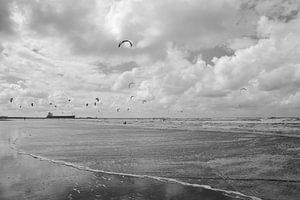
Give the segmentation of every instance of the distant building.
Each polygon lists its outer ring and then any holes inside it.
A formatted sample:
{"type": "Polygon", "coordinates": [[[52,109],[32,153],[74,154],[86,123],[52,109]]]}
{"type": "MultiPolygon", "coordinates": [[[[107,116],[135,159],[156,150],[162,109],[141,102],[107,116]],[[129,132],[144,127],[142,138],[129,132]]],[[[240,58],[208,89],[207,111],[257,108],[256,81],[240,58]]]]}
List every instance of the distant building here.
{"type": "Polygon", "coordinates": [[[56,118],[63,119],[72,119],[70,118],[74,119],[75,117],[75,115],[60,115],[56,116],[52,114],[54,113],[48,112],[48,116],[47,114],[46,118],[51,118],[58,119],[56,118]]]}
{"type": "Polygon", "coordinates": [[[8,116],[0,116],[0,120],[7,120],[8,118],[8,116]]]}

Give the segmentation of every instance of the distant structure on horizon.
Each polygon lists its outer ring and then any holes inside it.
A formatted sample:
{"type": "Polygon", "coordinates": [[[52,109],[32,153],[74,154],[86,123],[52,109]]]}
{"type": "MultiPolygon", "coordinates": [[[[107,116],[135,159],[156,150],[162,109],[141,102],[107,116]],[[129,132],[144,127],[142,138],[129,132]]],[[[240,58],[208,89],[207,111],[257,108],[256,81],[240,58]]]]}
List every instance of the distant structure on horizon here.
{"type": "Polygon", "coordinates": [[[4,121],[5,119],[5,122],[8,118],[8,116],[0,116],[0,121],[4,121]]]}
{"type": "Polygon", "coordinates": [[[48,116],[47,114],[46,118],[50,118],[57,119],[57,118],[62,119],[74,119],[75,117],[75,115],[67,115],[63,116],[65,115],[54,116],[53,113],[49,112],[48,111],[48,116]]]}

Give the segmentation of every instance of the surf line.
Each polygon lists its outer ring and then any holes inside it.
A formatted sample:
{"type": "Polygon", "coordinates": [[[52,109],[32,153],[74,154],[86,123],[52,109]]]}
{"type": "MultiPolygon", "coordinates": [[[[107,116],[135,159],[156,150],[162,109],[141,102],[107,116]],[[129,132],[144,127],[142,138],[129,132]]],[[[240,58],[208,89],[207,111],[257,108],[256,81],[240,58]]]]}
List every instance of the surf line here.
{"type": "Polygon", "coordinates": [[[212,180],[229,180],[246,181],[258,181],[275,182],[279,182],[296,183],[300,183],[300,180],[281,179],[264,178],[240,178],[224,177],[195,177],[177,176],[174,178],[180,178],[195,179],[212,180]]]}
{"type": "Polygon", "coordinates": [[[45,161],[56,164],[74,168],[79,170],[97,173],[101,173],[111,175],[123,176],[137,178],[152,179],[163,182],[170,183],[175,183],[180,184],[186,186],[202,188],[215,191],[217,192],[221,192],[225,194],[230,196],[232,195],[236,195],[236,197],[242,197],[247,198],[253,200],[263,200],[259,198],[254,196],[246,195],[237,191],[234,191],[219,189],[214,188],[208,185],[193,184],[177,180],[178,179],[170,178],[159,177],[148,175],[143,175],[131,174],[127,173],[113,172],[96,169],[92,169],[92,168],[79,165],[69,162],[58,160],[51,159],[41,156],[29,153],[23,151],[17,150],[17,153],[21,155],[26,155],[36,159],[39,159],[41,161],[45,161]]]}

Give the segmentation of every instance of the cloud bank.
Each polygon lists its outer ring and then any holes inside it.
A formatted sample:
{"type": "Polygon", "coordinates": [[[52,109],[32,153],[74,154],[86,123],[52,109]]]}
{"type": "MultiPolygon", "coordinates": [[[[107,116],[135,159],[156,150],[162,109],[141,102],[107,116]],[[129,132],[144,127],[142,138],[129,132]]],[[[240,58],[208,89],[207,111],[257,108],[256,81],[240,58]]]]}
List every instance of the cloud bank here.
{"type": "Polygon", "coordinates": [[[70,113],[87,116],[122,117],[141,117],[164,116],[190,117],[227,116],[297,116],[300,108],[300,21],[299,15],[300,3],[295,0],[232,1],[224,0],[205,1],[187,0],[148,1],[144,0],[98,1],[92,0],[84,1],[10,1],[0,0],[0,108],[4,115],[44,115],[48,111],[70,113]],[[118,48],[118,43],[123,39],[131,39],[134,44],[133,48],[118,48]],[[96,96],[102,101],[94,106],[96,96]],[[135,82],[134,87],[127,87],[130,82],[135,82]],[[13,103],[8,102],[11,97],[15,97],[13,103]],[[56,108],[48,103],[56,104],[56,108]],[[248,89],[241,92],[241,88],[248,89]],[[120,107],[120,112],[115,111],[120,107]]]}

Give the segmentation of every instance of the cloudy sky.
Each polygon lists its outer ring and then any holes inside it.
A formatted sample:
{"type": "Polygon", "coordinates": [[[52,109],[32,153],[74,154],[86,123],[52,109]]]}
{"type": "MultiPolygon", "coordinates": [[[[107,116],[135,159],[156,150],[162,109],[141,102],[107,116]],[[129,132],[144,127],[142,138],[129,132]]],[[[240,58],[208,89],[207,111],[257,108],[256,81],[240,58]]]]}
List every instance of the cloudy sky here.
{"type": "Polygon", "coordinates": [[[179,117],[286,116],[299,116],[300,110],[300,19],[299,15],[300,4],[299,0],[162,0],[19,0],[0,0],[0,115],[43,116],[49,111],[59,114],[73,113],[79,116],[122,117],[139,117],[168,116],[179,117]],[[118,42],[129,38],[133,43],[133,48],[126,44],[118,49],[118,42]],[[100,100],[97,106],[93,105],[97,96],[100,100]]]}

